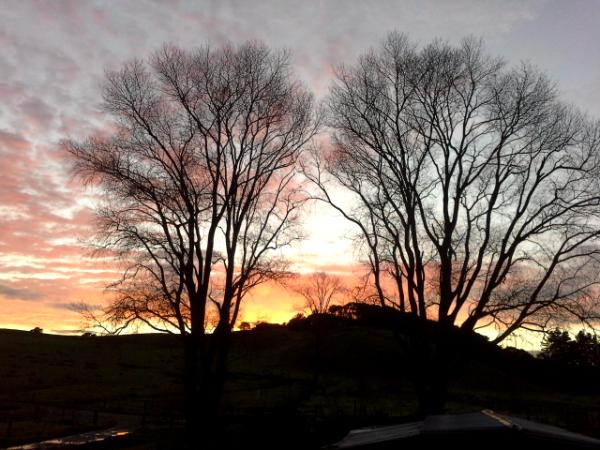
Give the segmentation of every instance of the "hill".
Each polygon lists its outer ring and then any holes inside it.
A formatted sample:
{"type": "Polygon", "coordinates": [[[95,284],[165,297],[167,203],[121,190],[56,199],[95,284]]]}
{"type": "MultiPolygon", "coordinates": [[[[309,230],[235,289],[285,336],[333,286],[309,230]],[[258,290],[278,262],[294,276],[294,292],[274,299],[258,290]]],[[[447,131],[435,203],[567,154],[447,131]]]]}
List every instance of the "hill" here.
{"type": "MultiPolygon", "coordinates": [[[[340,437],[351,427],[401,422],[414,419],[417,403],[414,391],[412,360],[403,343],[414,331],[408,323],[405,332],[395,333],[381,324],[326,317],[292,321],[287,327],[262,325],[252,330],[235,333],[229,365],[230,371],[222,413],[237,431],[231,439],[262,440],[267,432],[273,441],[295,434],[299,443],[316,446],[340,437]]],[[[67,337],[0,329],[0,446],[68,434],[79,430],[125,424],[176,431],[182,424],[181,350],[177,336],[151,334],[95,337],[67,337]]],[[[456,342],[463,360],[453,378],[449,392],[448,413],[459,413],[488,409],[556,425],[591,435],[600,436],[600,389],[597,372],[571,369],[567,372],[520,350],[499,348],[476,336],[459,337],[456,342]]]]}

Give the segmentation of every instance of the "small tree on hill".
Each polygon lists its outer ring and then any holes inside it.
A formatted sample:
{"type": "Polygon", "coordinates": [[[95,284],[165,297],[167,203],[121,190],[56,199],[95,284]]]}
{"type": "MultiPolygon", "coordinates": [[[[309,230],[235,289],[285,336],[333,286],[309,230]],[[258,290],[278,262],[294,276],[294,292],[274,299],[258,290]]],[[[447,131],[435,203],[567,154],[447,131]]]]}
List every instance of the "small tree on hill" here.
{"type": "Polygon", "coordinates": [[[294,281],[292,287],[294,291],[301,295],[304,301],[302,308],[309,311],[313,314],[323,314],[329,312],[330,306],[342,302],[347,291],[340,277],[322,271],[315,272],[307,276],[297,277],[294,281]]]}

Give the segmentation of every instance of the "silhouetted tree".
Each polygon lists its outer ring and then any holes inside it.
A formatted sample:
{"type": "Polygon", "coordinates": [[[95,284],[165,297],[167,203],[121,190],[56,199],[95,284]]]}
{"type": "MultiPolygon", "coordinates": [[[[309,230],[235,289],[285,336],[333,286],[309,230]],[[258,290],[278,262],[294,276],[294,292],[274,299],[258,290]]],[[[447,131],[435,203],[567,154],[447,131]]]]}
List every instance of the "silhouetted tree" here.
{"type": "Polygon", "coordinates": [[[582,330],[577,333],[573,341],[567,331],[562,331],[557,328],[546,333],[542,345],[541,357],[561,364],[585,367],[600,367],[600,343],[597,336],[582,330]]]}
{"type": "Polygon", "coordinates": [[[575,348],[575,353],[577,356],[576,363],[581,366],[588,367],[600,367],[600,343],[596,335],[580,330],[575,338],[574,344],[575,348]]]}
{"type": "Polygon", "coordinates": [[[303,310],[307,310],[312,314],[323,314],[328,312],[330,307],[334,304],[343,301],[343,298],[347,291],[340,276],[332,275],[322,271],[318,271],[304,277],[297,277],[291,282],[291,286],[294,291],[301,295],[304,301],[302,306],[303,310]]]}
{"type": "MultiPolygon", "coordinates": [[[[560,101],[548,77],[526,64],[510,70],[502,60],[485,55],[481,43],[469,38],[457,46],[438,41],[418,49],[404,35],[390,34],[379,48],[362,55],[354,66],[340,68],[329,98],[329,125],[334,132],[333,145],[316,154],[312,165],[305,165],[305,172],[319,189],[319,197],[356,225],[382,303],[423,318],[436,317],[442,331],[458,324],[466,331],[493,324],[499,330],[494,342],[499,342],[520,328],[539,330],[574,318],[591,324],[598,316],[598,304],[594,291],[600,279],[599,246],[600,224],[599,125],[560,101]],[[345,190],[344,203],[335,199],[336,186],[345,190]],[[393,295],[388,285],[396,286],[393,295]]],[[[443,406],[445,361],[450,352],[443,337],[434,344],[425,336],[421,353],[426,367],[420,378],[428,381],[422,401],[432,403],[425,409],[438,410],[443,406]]]]}
{"type": "Polygon", "coordinates": [[[545,359],[549,359],[561,363],[566,363],[573,358],[573,342],[567,331],[562,331],[557,328],[546,333],[542,342],[542,351],[540,356],[545,359]]]}
{"type": "Polygon", "coordinates": [[[99,248],[119,257],[124,267],[122,278],[111,286],[116,298],[103,317],[118,327],[139,323],[156,330],[182,334],[185,343],[187,443],[195,448],[206,441],[213,428],[224,381],[231,332],[246,293],[261,282],[281,276],[287,266],[277,251],[298,238],[297,217],[304,198],[296,176],[296,165],[302,149],[315,133],[317,125],[312,96],[291,77],[288,53],[271,51],[261,44],[248,43],[238,47],[228,46],[216,49],[205,47],[189,52],[169,45],[156,52],[148,63],[136,59],[107,74],[104,89],[104,107],[115,119],[116,130],[110,138],[93,137],[86,141],[67,143],[74,162],[74,171],[90,183],[97,183],[105,198],[99,210],[99,248]],[[212,323],[213,335],[206,335],[212,323]]]}

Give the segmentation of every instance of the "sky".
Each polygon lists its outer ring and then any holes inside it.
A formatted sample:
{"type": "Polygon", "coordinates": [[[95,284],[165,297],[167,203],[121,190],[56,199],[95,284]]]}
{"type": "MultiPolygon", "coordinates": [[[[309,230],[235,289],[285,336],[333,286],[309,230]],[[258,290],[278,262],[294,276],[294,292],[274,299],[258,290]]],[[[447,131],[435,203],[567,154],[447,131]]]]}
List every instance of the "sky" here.
{"type": "MultiPolygon", "coordinates": [[[[259,39],[272,47],[292,50],[295,73],[321,99],[325,97],[337,65],[352,62],[363,52],[379,43],[388,31],[400,31],[421,44],[438,37],[454,43],[469,35],[483,38],[490,54],[505,58],[512,65],[526,60],[548,73],[557,84],[563,99],[600,118],[600,1],[490,0],[302,1],[184,1],[180,0],[158,1],[128,0],[112,1],[58,0],[50,1],[3,0],[0,10],[0,253],[0,328],[29,329],[38,326],[52,333],[81,329],[83,319],[71,309],[74,303],[86,302],[96,304],[106,300],[102,286],[119,275],[108,262],[92,258],[84,241],[93,228],[93,197],[68,174],[60,142],[66,138],[81,139],[108,125],[109,119],[100,109],[100,86],[106,70],[117,68],[130,58],[145,58],[167,41],[185,48],[259,39]]],[[[290,253],[297,271],[325,270],[349,277],[357,270],[357,261],[348,238],[351,230],[329,210],[313,207],[307,211],[305,223],[307,239],[290,253]]],[[[294,314],[300,300],[281,287],[267,284],[256,291],[243,307],[244,320],[286,321],[294,314]]]]}

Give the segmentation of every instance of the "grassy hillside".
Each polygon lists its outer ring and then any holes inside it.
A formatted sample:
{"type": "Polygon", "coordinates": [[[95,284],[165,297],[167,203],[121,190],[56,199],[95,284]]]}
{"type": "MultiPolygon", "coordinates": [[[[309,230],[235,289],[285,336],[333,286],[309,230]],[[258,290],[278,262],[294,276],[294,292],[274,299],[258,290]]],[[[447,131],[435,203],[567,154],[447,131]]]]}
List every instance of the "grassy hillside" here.
{"type": "MultiPolygon", "coordinates": [[[[321,433],[324,440],[355,426],[410,420],[416,411],[416,399],[411,378],[411,360],[401,346],[402,338],[386,329],[344,322],[317,333],[309,325],[294,328],[270,327],[235,333],[223,411],[234,424],[243,420],[256,422],[251,428],[258,434],[263,426],[272,429],[275,420],[281,433],[321,433]]],[[[65,337],[0,329],[0,445],[68,434],[81,429],[100,428],[121,423],[177,429],[181,424],[182,387],[180,377],[182,355],[178,337],[162,335],[133,335],[110,337],[65,337]]],[[[482,341],[465,346],[465,365],[457,374],[451,386],[448,412],[466,412],[485,408],[554,424],[596,436],[600,435],[600,387],[597,383],[598,374],[584,371],[566,373],[521,351],[503,350],[482,341]]]]}

